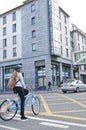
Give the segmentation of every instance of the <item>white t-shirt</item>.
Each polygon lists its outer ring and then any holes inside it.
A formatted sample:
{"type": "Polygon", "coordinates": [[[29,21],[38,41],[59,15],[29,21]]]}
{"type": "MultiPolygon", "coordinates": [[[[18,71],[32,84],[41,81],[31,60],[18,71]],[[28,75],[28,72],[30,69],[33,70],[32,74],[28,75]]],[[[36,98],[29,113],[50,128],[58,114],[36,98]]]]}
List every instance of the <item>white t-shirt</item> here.
{"type": "Polygon", "coordinates": [[[18,72],[17,75],[16,82],[17,82],[15,87],[18,87],[16,86],[21,87],[26,87],[22,74],[23,73],[18,72]]]}

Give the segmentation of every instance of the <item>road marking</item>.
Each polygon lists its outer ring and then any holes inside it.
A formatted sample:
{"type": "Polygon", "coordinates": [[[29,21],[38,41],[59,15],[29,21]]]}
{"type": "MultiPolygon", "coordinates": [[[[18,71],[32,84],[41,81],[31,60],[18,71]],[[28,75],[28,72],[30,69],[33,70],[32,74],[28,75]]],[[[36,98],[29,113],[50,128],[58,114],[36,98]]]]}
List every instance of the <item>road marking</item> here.
{"type": "Polygon", "coordinates": [[[44,115],[49,116],[62,118],[69,119],[77,120],[86,121],[86,118],[79,117],[71,116],[61,115],[57,113],[58,114],[55,114],[51,113],[53,114],[44,113],[40,113],[40,115],[44,115]]]}
{"type": "Polygon", "coordinates": [[[58,124],[45,122],[41,122],[40,124],[42,125],[54,127],[64,128],[65,129],[69,128],[69,126],[62,125],[58,124]]]}
{"type": "MultiPolygon", "coordinates": [[[[42,121],[46,122],[44,121],[52,123],[57,123],[67,125],[81,127],[85,127],[86,129],[86,125],[84,124],[82,124],[78,123],[80,124],[77,123],[69,122],[57,120],[53,120],[44,118],[35,117],[31,116],[28,116],[27,115],[28,119],[35,120],[42,121]]],[[[20,118],[13,118],[16,119],[21,121],[20,118]]],[[[17,117],[20,117],[20,115],[17,115],[17,117]]]]}
{"type": "MultiPolygon", "coordinates": [[[[86,121],[86,118],[79,117],[71,116],[61,115],[57,113],[57,114],[51,112],[51,111],[48,106],[48,105],[44,99],[42,95],[40,95],[42,101],[45,109],[47,111],[39,114],[42,115],[46,115],[50,116],[63,118],[77,120],[82,120],[86,121]]],[[[58,94],[70,100],[75,103],[76,103],[81,106],[86,107],[86,105],[83,104],[77,101],[67,97],[67,96],[60,94],[58,94]]],[[[57,94],[56,93],[56,95],[57,95],[57,94]]]]}
{"type": "Polygon", "coordinates": [[[40,95],[40,97],[44,105],[44,107],[47,113],[50,114],[51,114],[51,112],[47,104],[42,95],[40,95]]]}
{"type": "Polygon", "coordinates": [[[60,94],[63,98],[64,97],[69,100],[85,108],[86,108],[86,105],[80,102],[78,102],[78,101],[71,98],[67,96],[60,94]]]}
{"type": "MultiPolygon", "coordinates": [[[[40,112],[40,115],[53,116],[53,117],[60,117],[60,118],[73,119],[73,120],[82,120],[82,121],[86,121],[86,118],[84,117],[84,118],[83,117],[69,116],[68,115],[62,115],[59,112],[54,113],[49,109],[47,102],[44,100],[43,96],[40,96],[43,103],[44,107],[46,111],[45,112],[40,112]],[[56,114],[57,113],[57,114],[56,114]],[[58,114],[59,113],[59,114],[58,114]]],[[[73,102],[72,103],[77,103],[79,105],[83,107],[86,107],[86,105],[83,104],[77,101],[66,96],[66,95],[59,94],[57,95],[57,93],[56,94],[57,96],[59,95],[65,97],[66,99],[68,99],[73,102]]],[[[32,113],[31,111],[26,111],[26,113],[32,113]]],[[[68,112],[68,111],[63,111],[63,112],[68,112]]],[[[74,110],[71,111],[71,112],[74,112],[74,110]]],[[[61,111],[60,112],[62,113],[61,111]]],[[[78,110],[77,111],[78,112],[78,110]]],[[[70,111],[69,112],[70,112],[70,111]]]]}
{"type": "Polygon", "coordinates": [[[19,129],[18,129],[11,127],[6,126],[2,125],[0,125],[0,128],[2,128],[10,130],[21,130],[19,129]]]}
{"type": "Polygon", "coordinates": [[[73,113],[71,112],[75,113],[73,112],[77,113],[82,112],[86,112],[86,110],[67,110],[65,111],[59,111],[53,112],[53,114],[62,113],[71,113],[69,112],[73,113]]]}

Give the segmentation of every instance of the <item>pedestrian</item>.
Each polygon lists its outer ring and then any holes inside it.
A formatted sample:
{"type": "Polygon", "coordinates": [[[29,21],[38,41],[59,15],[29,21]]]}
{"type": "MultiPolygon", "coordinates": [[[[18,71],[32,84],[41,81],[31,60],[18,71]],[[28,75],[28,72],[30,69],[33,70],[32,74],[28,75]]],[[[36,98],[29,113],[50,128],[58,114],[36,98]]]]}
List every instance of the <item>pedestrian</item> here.
{"type": "Polygon", "coordinates": [[[52,85],[50,81],[48,83],[48,87],[47,91],[52,90],[51,85],[52,85]]]}
{"type": "Polygon", "coordinates": [[[19,96],[21,101],[21,111],[20,109],[21,120],[26,120],[29,118],[25,117],[24,110],[25,97],[24,97],[27,93],[28,95],[28,91],[25,84],[22,74],[22,66],[20,65],[16,65],[14,68],[17,73],[16,80],[16,84],[14,88],[13,89],[14,93],[18,93],[19,96]]]}

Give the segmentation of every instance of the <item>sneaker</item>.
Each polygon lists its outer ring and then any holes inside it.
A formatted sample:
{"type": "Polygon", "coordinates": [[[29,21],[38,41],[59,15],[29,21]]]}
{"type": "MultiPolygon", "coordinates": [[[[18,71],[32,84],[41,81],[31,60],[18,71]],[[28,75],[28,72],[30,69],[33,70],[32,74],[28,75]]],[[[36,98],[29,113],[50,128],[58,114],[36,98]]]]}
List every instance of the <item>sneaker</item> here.
{"type": "Polygon", "coordinates": [[[21,120],[24,121],[28,120],[28,118],[26,117],[21,117],[21,120]]]}

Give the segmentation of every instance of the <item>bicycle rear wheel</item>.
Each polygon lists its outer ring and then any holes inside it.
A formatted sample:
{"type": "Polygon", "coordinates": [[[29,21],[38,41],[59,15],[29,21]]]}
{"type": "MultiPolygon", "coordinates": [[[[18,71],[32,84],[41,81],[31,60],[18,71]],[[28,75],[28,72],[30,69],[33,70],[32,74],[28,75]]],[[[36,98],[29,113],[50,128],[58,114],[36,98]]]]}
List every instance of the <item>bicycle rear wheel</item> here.
{"type": "Polygon", "coordinates": [[[32,97],[32,106],[31,104],[32,111],[34,115],[38,115],[40,111],[40,101],[38,97],[36,96],[34,97],[32,97]]]}
{"type": "Polygon", "coordinates": [[[5,121],[9,121],[10,120],[16,115],[17,111],[17,105],[15,101],[13,100],[5,100],[1,103],[0,108],[0,118],[5,121]]]}

